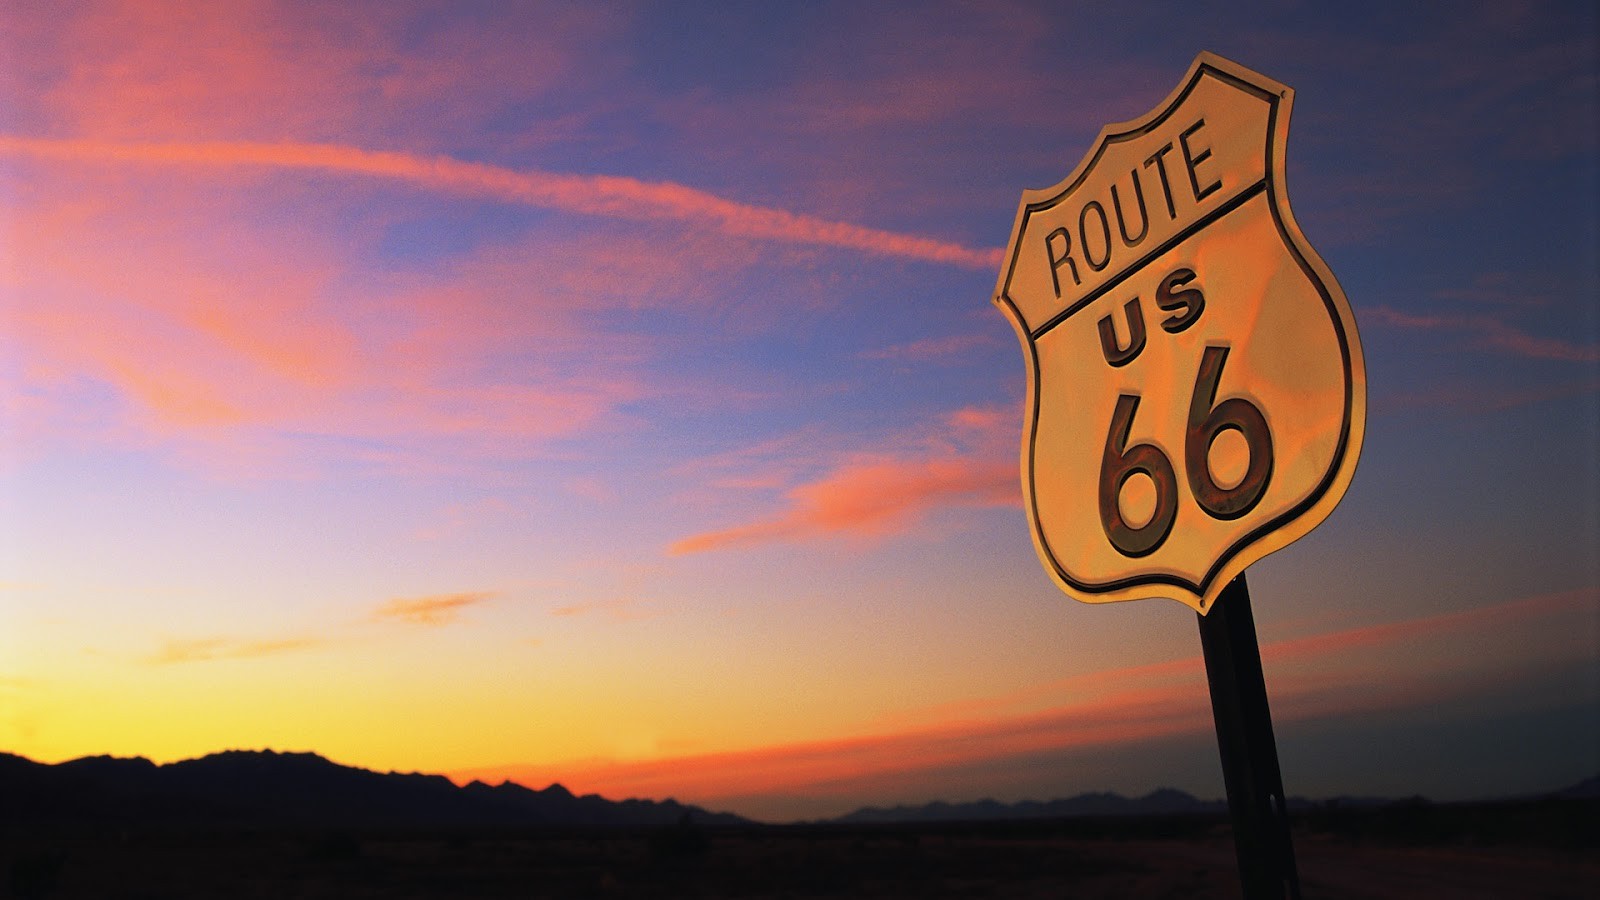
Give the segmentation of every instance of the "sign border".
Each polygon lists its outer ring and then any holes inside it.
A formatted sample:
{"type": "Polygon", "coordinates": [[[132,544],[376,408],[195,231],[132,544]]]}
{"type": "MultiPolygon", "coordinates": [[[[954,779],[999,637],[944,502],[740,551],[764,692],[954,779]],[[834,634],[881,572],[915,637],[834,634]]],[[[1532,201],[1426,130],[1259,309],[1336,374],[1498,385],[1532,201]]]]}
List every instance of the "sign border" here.
{"type": "MultiPolygon", "coordinates": [[[[1008,246],[1010,257],[1000,275],[993,299],[1017,331],[1027,365],[1027,433],[1022,444],[1022,480],[1031,535],[1042,563],[1063,591],[1085,602],[1109,602],[1154,597],[1174,598],[1204,615],[1233,577],[1258,560],[1299,539],[1327,518],[1349,487],[1364,437],[1367,402],[1364,359],[1350,303],[1329,268],[1307,241],[1290,209],[1285,184],[1285,153],[1293,89],[1213,53],[1201,52],[1168,98],[1139,119],[1103,126],[1089,153],[1067,177],[1051,188],[1024,191],[1008,246]],[[1345,392],[1345,412],[1332,463],[1314,490],[1299,503],[1242,536],[1226,548],[1197,583],[1178,576],[1159,573],[1136,575],[1099,584],[1075,580],[1055,558],[1040,522],[1034,480],[1040,377],[1035,339],[1077,307],[1095,298],[1084,299],[1031,330],[1008,292],[1020,253],[1020,238],[1031,215],[1056,205],[1081,184],[1110,144],[1144,135],[1167,121],[1203,77],[1214,77],[1268,102],[1266,193],[1274,224],[1296,262],[1317,289],[1329,311],[1341,349],[1345,392]]],[[[1252,197],[1260,188],[1246,190],[1252,197]]]]}

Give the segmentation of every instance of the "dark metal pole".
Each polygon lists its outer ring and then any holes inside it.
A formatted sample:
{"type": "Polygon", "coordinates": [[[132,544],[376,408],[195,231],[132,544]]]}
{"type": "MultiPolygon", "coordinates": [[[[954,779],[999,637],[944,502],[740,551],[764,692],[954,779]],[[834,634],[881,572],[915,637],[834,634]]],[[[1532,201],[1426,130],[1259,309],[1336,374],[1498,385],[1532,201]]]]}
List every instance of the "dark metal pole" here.
{"type": "Polygon", "coordinates": [[[1244,897],[1253,900],[1260,898],[1300,898],[1298,877],[1255,628],[1245,578],[1242,573],[1228,584],[1207,614],[1198,618],[1244,897]]]}

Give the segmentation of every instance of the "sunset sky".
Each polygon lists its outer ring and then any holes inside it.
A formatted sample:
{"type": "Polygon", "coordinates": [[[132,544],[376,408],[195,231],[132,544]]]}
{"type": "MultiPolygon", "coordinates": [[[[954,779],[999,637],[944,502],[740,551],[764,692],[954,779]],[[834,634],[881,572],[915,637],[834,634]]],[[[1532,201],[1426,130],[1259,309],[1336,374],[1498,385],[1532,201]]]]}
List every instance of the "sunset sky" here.
{"type": "Polygon", "coordinates": [[[1025,364],[1013,329],[990,301],[1022,190],[1053,185],[1074,169],[1103,125],[1141,116],[1168,96],[1200,50],[1219,53],[1296,89],[1286,174],[1296,219],[1351,298],[1366,355],[1370,406],[1362,458],[1345,501],[1318,530],[1248,570],[1287,792],[1300,795],[1375,794],[1461,799],[1559,788],[1600,772],[1600,127],[1596,13],[1591,3],[1275,5],[1221,12],[1190,4],[530,3],[12,3],[0,15],[0,749],[51,762],[100,753],[173,761],[237,747],[316,752],[344,764],[693,802],[776,822],[884,804],[1175,788],[1218,798],[1222,786],[1194,612],[1162,598],[1091,607],[1061,595],[1038,563],[1020,497],[1025,364]]]}

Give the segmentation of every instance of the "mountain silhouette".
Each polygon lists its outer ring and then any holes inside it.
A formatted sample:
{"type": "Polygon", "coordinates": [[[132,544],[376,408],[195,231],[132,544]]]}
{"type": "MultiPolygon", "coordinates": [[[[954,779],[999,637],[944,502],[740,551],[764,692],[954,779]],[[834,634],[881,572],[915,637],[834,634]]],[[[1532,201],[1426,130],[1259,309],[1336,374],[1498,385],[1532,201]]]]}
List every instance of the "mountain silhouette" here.
{"type": "MultiPolygon", "coordinates": [[[[963,803],[936,802],[915,806],[865,807],[825,822],[839,824],[902,824],[948,822],[978,822],[1073,818],[1208,815],[1220,815],[1229,812],[1225,800],[1202,800],[1177,789],[1162,788],[1140,798],[1128,798],[1115,793],[1097,792],[1043,802],[1025,801],[1008,804],[989,799],[963,803]]],[[[1341,796],[1318,800],[1294,796],[1285,799],[1289,809],[1299,811],[1351,811],[1430,806],[1428,799],[1418,796],[1403,798],[1364,796],[1341,796]]],[[[1560,789],[1517,797],[1472,801],[1484,804],[1570,800],[1591,801],[1600,797],[1600,775],[1560,789]]]]}
{"type": "Polygon", "coordinates": [[[898,806],[890,808],[866,807],[829,821],[842,824],[999,821],[1004,820],[1123,816],[1127,817],[1225,813],[1228,805],[1222,800],[1203,801],[1181,791],[1164,787],[1140,798],[1128,798],[1115,793],[1098,792],[1047,801],[1025,801],[1008,804],[989,799],[963,803],[936,802],[917,806],[898,806]]]}
{"type": "Polygon", "coordinates": [[[688,821],[704,824],[739,824],[748,820],[728,813],[713,813],[671,800],[609,800],[594,794],[577,796],[558,783],[537,791],[508,781],[494,786],[475,781],[460,788],[441,775],[382,773],[336,764],[316,754],[234,750],[159,766],[144,758],[88,757],[48,766],[14,754],[0,753],[0,824],[186,825],[393,826],[416,827],[503,825],[628,826],[673,824],[688,821]]]}

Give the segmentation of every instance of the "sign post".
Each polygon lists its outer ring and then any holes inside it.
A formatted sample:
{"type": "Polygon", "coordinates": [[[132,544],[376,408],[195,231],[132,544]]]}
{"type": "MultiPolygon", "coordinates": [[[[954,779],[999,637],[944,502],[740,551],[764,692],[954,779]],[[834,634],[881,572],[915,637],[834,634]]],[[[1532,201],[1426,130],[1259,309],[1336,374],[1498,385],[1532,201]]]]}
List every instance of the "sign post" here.
{"type": "Polygon", "coordinates": [[[1028,405],[1021,459],[1025,504],[1035,547],[1047,572],[1064,592],[1087,603],[1167,596],[1197,611],[1246,896],[1299,895],[1257,643],[1243,573],[1251,563],[1305,535],[1331,513],[1350,484],[1365,430],[1366,375],[1353,313],[1331,272],[1305,239],[1289,208],[1284,176],[1291,89],[1230,61],[1202,52],[1167,100],[1137,120],[1105,127],[1079,167],[1053,188],[1024,192],[993,300],[1017,330],[1027,368],[1028,405]]]}
{"type": "Polygon", "coordinates": [[[1245,575],[1241,573],[1227,586],[1209,615],[1199,615],[1199,626],[1243,892],[1248,898],[1300,898],[1300,892],[1284,793],[1245,575]]]}

